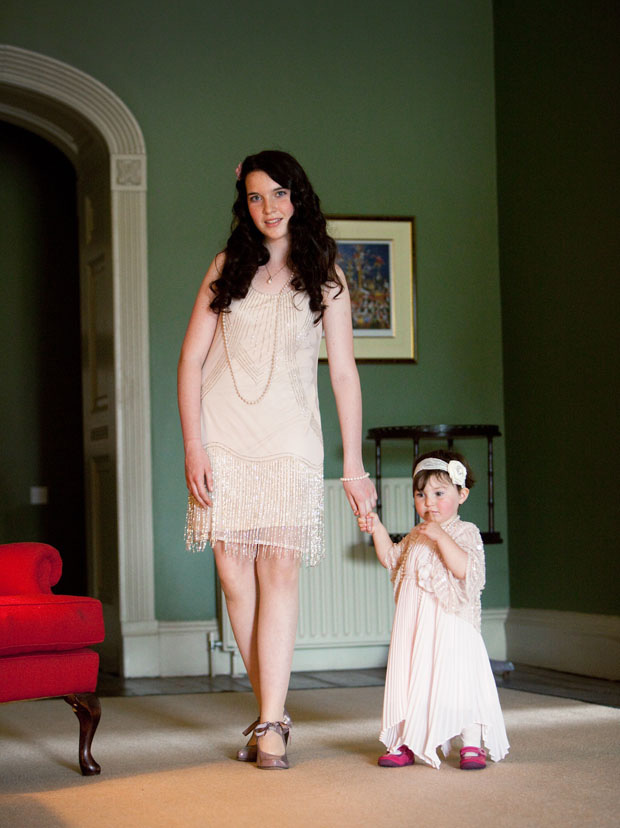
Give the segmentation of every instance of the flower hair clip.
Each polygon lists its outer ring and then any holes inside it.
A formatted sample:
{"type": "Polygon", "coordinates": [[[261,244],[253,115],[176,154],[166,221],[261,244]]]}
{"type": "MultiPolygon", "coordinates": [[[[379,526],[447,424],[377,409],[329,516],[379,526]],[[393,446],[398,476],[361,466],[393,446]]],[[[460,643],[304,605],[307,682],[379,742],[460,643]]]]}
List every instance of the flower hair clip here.
{"type": "Polygon", "coordinates": [[[447,470],[453,485],[464,486],[466,481],[467,473],[465,466],[459,460],[452,460],[448,462],[448,468],[447,470]]]}
{"type": "Polygon", "coordinates": [[[240,162],[235,169],[235,174],[238,181],[241,180],[242,167],[243,163],[244,162],[240,162]]]}

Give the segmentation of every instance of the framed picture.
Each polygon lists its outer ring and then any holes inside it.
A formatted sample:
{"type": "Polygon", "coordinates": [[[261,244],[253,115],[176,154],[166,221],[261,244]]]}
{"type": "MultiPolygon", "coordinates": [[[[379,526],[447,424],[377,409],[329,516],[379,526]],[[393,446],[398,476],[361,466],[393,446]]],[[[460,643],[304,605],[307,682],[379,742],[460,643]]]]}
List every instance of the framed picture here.
{"type": "MultiPolygon", "coordinates": [[[[337,262],[346,276],[351,298],[355,358],[362,362],[415,362],[417,358],[415,316],[415,218],[344,216],[327,216],[328,231],[338,244],[337,262]]],[[[321,345],[320,358],[327,359],[324,339],[321,345]]]]}

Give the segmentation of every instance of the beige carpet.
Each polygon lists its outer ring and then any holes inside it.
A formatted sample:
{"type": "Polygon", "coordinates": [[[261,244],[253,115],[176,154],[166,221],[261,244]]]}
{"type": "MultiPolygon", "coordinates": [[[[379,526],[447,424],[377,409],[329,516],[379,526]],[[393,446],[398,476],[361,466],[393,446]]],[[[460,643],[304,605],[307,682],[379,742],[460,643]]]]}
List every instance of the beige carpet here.
{"type": "Polygon", "coordinates": [[[477,826],[616,826],[620,824],[620,710],[573,701],[501,689],[500,694],[512,751],[507,759],[480,772],[461,772],[454,757],[438,771],[422,766],[383,770],[375,764],[381,748],[377,738],[383,688],[366,688],[292,691],[287,702],[295,722],[290,758],[293,766],[288,772],[265,772],[231,759],[241,740],[239,731],[255,716],[251,695],[235,693],[102,699],[103,714],[92,752],[103,768],[101,777],[82,778],[77,769],[77,721],[68,706],[60,699],[0,705],[0,825],[8,828],[128,826],[320,826],[434,826],[477,826]]]}

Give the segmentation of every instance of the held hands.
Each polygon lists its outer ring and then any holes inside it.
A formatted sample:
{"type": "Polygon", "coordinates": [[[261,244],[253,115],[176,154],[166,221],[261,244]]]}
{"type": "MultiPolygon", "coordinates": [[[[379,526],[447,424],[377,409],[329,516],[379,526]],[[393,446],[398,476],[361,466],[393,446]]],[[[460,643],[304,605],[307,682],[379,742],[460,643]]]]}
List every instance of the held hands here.
{"type": "Polygon", "coordinates": [[[373,534],[376,528],[381,525],[378,515],[374,512],[369,512],[365,515],[359,515],[357,519],[358,521],[358,525],[361,531],[366,533],[373,534]]]}
{"type": "Polygon", "coordinates": [[[393,546],[392,541],[388,532],[376,513],[371,511],[365,515],[358,515],[358,525],[361,531],[371,534],[373,543],[377,557],[382,566],[389,568],[393,566],[393,559],[390,553],[393,546]]]}
{"type": "Polygon", "coordinates": [[[373,482],[367,477],[359,480],[343,481],[343,485],[345,494],[355,516],[366,515],[373,509],[377,501],[377,493],[373,482]]]}
{"type": "Polygon", "coordinates": [[[188,491],[203,508],[211,506],[212,502],[210,494],[213,490],[213,476],[209,458],[199,439],[187,441],[185,448],[185,474],[188,491]]]}

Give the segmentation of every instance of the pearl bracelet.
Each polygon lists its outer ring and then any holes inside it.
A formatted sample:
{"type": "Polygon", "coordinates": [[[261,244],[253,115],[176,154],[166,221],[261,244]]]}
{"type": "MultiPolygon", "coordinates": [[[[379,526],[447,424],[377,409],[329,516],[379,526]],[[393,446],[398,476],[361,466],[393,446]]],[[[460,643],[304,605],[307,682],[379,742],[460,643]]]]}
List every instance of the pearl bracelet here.
{"type": "Polygon", "coordinates": [[[349,482],[361,480],[365,479],[370,477],[370,472],[366,472],[363,474],[358,476],[350,477],[341,477],[340,480],[342,482],[349,482]]]}

